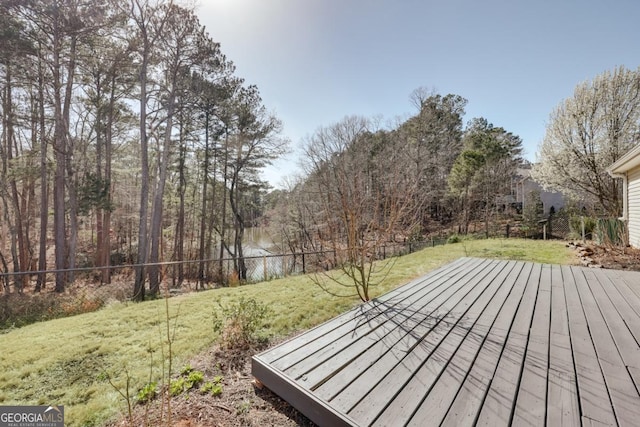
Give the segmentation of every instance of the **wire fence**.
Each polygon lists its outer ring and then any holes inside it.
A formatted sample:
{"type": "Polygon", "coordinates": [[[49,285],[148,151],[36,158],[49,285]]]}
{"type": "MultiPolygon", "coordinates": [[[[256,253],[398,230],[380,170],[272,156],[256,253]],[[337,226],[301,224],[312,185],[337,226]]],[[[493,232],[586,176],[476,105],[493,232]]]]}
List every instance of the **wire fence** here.
{"type": "MultiPolygon", "coordinates": [[[[86,267],[70,269],[0,273],[1,292],[0,297],[0,329],[23,326],[30,323],[94,311],[112,302],[133,299],[135,270],[140,267],[147,268],[153,266],[159,267],[162,286],[161,296],[172,295],[224,286],[233,286],[243,283],[255,283],[290,276],[329,270],[336,267],[339,254],[332,250],[319,251],[243,257],[244,271],[240,278],[239,259],[235,258],[175,261],[155,263],[116,265],[105,267],[86,267]],[[73,278],[62,293],[54,292],[55,277],[58,272],[73,278]],[[38,276],[45,276],[44,285],[37,293],[35,289],[38,276]],[[110,273],[110,283],[103,283],[102,274],[106,268],[110,273]]],[[[446,243],[446,239],[430,239],[423,241],[377,247],[376,259],[385,259],[410,253],[428,246],[434,246],[446,243]]]]}
{"type": "MultiPolygon", "coordinates": [[[[0,273],[1,292],[0,297],[0,330],[39,321],[93,311],[113,301],[129,301],[133,296],[135,270],[140,267],[147,268],[153,266],[159,267],[161,280],[161,295],[171,295],[211,288],[266,281],[278,278],[333,269],[338,265],[341,254],[331,250],[282,254],[267,254],[242,258],[244,269],[238,258],[175,261],[150,264],[115,265],[107,267],[86,267],[73,269],[0,273]],[[60,272],[70,275],[72,279],[61,294],[54,292],[55,275],[60,272]],[[40,292],[35,292],[35,286],[38,276],[47,278],[40,292]],[[110,283],[103,283],[103,269],[110,269],[110,283]]],[[[591,239],[599,235],[609,242],[618,241],[624,238],[624,225],[615,220],[596,220],[585,217],[571,217],[559,215],[542,219],[532,227],[524,227],[522,223],[494,222],[488,227],[479,226],[473,230],[476,237],[522,237],[544,239],[591,239]]],[[[371,259],[382,260],[411,253],[426,247],[435,247],[449,242],[454,243],[462,238],[449,229],[448,233],[417,241],[398,243],[375,247],[375,253],[370,254],[371,259]]]]}

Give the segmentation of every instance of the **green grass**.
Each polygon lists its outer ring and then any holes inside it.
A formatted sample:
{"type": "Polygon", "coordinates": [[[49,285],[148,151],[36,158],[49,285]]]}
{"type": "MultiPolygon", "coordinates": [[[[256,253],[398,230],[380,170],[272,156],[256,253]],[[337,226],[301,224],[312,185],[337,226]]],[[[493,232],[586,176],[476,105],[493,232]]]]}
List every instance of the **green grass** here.
{"type": "MultiPolygon", "coordinates": [[[[0,405],[27,404],[65,404],[66,421],[69,426],[97,425],[125,410],[125,402],[109,384],[105,374],[109,374],[118,386],[123,387],[127,371],[132,380],[132,396],[149,381],[151,367],[154,380],[160,380],[162,360],[167,351],[167,315],[164,299],[136,304],[115,304],[92,313],[30,325],[0,335],[0,405]]],[[[219,307],[218,303],[229,304],[242,297],[254,299],[270,307],[274,314],[262,333],[271,337],[285,335],[314,326],[348,309],[358,302],[355,298],[335,298],[320,290],[308,276],[297,276],[253,285],[215,290],[179,296],[168,300],[171,332],[175,331],[173,367],[180,367],[190,358],[212,345],[217,338],[213,328],[213,312],[219,307]]],[[[396,259],[391,270],[380,285],[371,290],[377,296],[462,256],[471,256],[567,264],[571,262],[572,254],[562,243],[510,239],[506,240],[474,240],[428,249],[396,259]]]]}

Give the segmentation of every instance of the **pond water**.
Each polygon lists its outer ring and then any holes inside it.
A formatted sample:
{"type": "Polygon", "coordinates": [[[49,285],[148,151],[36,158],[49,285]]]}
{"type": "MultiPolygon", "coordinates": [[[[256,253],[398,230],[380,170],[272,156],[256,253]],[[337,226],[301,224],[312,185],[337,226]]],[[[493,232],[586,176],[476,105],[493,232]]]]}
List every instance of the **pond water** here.
{"type": "Polygon", "coordinates": [[[245,230],[244,243],[243,250],[245,257],[265,257],[263,258],[246,259],[247,275],[250,281],[258,281],[285,276],[285,270],[292,271],[291,260],[284,256],[272,256],[281,254],[271,235],[263,228],[259,227],[255,227],[245,230]]]}
{"type": "Polygon", "coordinates": [[[271,235],[262,227],[253,227],[245,230],[243,251],[244,249],[244,255],[248,257],[256,256],[275,255],[280,254],[271,235]]]}

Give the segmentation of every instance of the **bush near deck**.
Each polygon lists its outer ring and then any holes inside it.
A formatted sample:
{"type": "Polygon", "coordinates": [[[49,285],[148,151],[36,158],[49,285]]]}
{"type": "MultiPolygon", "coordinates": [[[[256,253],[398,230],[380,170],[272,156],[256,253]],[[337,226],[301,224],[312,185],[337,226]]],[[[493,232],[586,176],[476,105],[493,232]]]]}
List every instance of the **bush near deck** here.
{"type": "MultiPolygon", "coordinates": [[[[165,300],[132,304],[117,303],[95,312],[26,326],[0,335],[0,405],[41,405],[58,404],[65,405],[66,424],[70,426],[98,425],[124,411],[124,402],[106,379],[106,373],[121,387],[125,383],[124,370],[131,376],[133,395],[148,382],[152,365],[154,380],[160,380],[162,352],[166,352],[166,317],[165,300]]],[[[173,366],[180,366],[192,357],[215,344],[219,337],[214,331],[214,310],[218,310],[221,304],[231,304],[243,298],[252,298],[268,306],[272,315],[261,333],[267,337],[283,336],[312,327],[341,313],[358,303],[357,298],[335,298],[320,290],[308,276],[297,276],[246,286],[213,290],[174,297],[169,300],[170,329],[176,333],[172,349],[174,357],[173,366]]],[[[573,256],[563,243],[512,239],[465,241],[427,249],[398,258],[383,283],[373,289],[374,296],[380,295],[455,259],[466,256],[524,260],[548,263],[570,263],[573,256]]]]}

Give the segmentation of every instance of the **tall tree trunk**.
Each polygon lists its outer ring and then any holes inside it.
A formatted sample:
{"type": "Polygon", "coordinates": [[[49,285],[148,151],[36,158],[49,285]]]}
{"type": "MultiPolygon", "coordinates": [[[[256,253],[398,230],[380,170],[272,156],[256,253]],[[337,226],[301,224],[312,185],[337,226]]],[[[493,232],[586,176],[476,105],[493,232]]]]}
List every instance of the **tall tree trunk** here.
{"type": "Polygon", "coordinates": [[[222,206],[220,232],[220,246],[219,257],[218,274],[221,280],[223,277],[223,264],[225,245],[226,229],[227,225],[226,222],[227,194],[228,190],[227,187],[228,181],[227,177],[228,171],[228,161],[229,139],[229,134],[227,129],[225,135],[224,159],[223,166],[223,175],[222,198],[222,206]]]}
{"type": "Polygon", "coordinates": [[[66,207],[65,196],[66,152],[67,148],[66,144],[67,132],[64,123],[62,99],[61,62],[60,58],[62,46],[60,22],[61,18],[58,16],[54,18],[53,39],[53,65],[52,69],[54,90],[54,138],[53,142],[54,158],[56,163],[54,179],[54,231],[55,253],[55,291],[59,293],[64,292],[67,278],[66,272],[67,248],[65,211],[66,207]]]}
{"type": "MultiPolygon", "coordinates": [[[[24,226],[25,219],[22,216],[27,214],[22,209],[21,197],[24,196],[19,194],[18,188],[15,176],[11,175],[9,179],[9,184],[11,192],[12,207],[14,215],[14,223],[12,235],[12,245],[13,269],[16,273],[28,270],[29,265],[28,260],[28,253],[27,242],[25,237],[24,226]]],[[[4,114],[5,118],[4,122],[5,126],[5,153],[7,162],[10,163],[13,159],[13,155],[15,139],[13,117],[12,69],[10,61],[7,61],[5,69],[5,97],[4,114]]],[[[16,290],[21,294],[28,281],[28,275],[16,275],[14,281],[16,290]]],[[[5,177],[8,170],[8,165],[4,164],[5,177]]]]}
{"type": "Polygon", "coordinates": [[[234,219],[234,227],[235,231],[234,236],[234,262],[240,280],[247,280],[247,271],[243,251],[243,239],[245,227],[244,219],[240,211],[238,200],[239,194],[238,183],[239,185],[239,176],[237,170],[235,170],[233,175],[229,191],[229,196],[230,204],[234,219]]]}
{"type": "MultiPolygon", "coordinates": [[[[174,258],[176,261],[182,261],[185,259],[184,254],[185,220],[185,204],[186,180],[185,175],[186,149],[181,123],[180,138],[181,142],[180,147],[179,161],[178,170],[179,176],[178,195],[179,199],[178,214],[175,231],[174,258]]],[[[174,285],[181,286],[184,281],[184,264],[181,262],[176,265],[177,273],[174,278],[174,285]]]]}
{"type": "MultiPolygon", "coordinates": [[[[111,90],[108,108],[108,117],[105,132],[105,141],[104,178],[108,185],[107,198],[106,202],[107,208],[102,210],[103,216],[102,226],[103,224],[102,246],[101,251],[102,257],[100,266],[109,267],[111,262],[111,211],[112,189],[111,183],[112,165],[112,151],[113,129],[116,99],[115,89],[116,85],[116,73],[114,68],[111,78],[111,90]]],[[[102,271],[102,283],[111,283],[111,272],[110,268],[104,268],[102,271]]]]}
{"type": "MultiPolygon", "coordinates": [[[[39,55],[38,62],[38,112],[39,128],[40,150],[40,179],[41,183],[40,200],[40,230],[39,243],[38,266],[38,271],[45,271],[47,267],[46,252],[47,246],[48,212],[49,197],[48,199],[47,143],[45,121],[44,96],[44,71],[42,65],[42,59],[39,55]]],[[[39,273],[37,279],[35,291],[40,292],[45,285],[46,277],[46,273],[39,273]]]]}
{"type": "Polygon", "coordinates": [[[200,262],[198,268],[198,285],[200,289],[204,289],[205,275],[205,262],[206,230],[207,200],[209,173],[209,109],[205,107],[205,150],[204,155],[203,178],[202,199],[202,203],[200,221],[199,246],[199,258],[200,262]]]}
{"type": "Polygon", "coordinates": [[[66,148],[64,151],[66,172],[68,175],[68,179],[65,183],[68,187],[69,200],[70,232],[70,237],[68,241],[68,251],[67,256],[69,272],[67,279],[68,283],[73,283],[75,275],[77,246],[78,232],[78,210],[76,188],[75,184],[77,180],[74,175],[72,159],[74,148],[72,140],[69,136],[71,102],[75,69],[77,37],[73,35],[70,40],[70,44],[67,71],[63,109],[63,122],[66,144],[66,148]]]}
{"type": "Polygon", "coordinates": [[[207,216],[208,214],[208,225],[206,245],[205,253],[206,253],[208,258],[213,252],[212,248],[214,245],[213,236],[215,228],[215,219],[214,210],[216,206],[217,194],[215,174],[216,174],[218,163],[218,153],[214,145],[214,156],[211,174],[212,174],[213,178],[211,193],[211,212],[204,211],[202,215],[207,216]]]}
{"type": "Polygon", "coordinates": [[[140,84],[140,118],[139,122],[140,142],[141,168],[140,209],[139,215],[138,242],[135,279],[134,286],[134,300],[139,301],[143,301],[145,297],[145,270],[144,265],[147,261],[147,250],[148,246],[147,237],[147,226],[149,186],[148,137],[146,131],[146,126],[147,114],[146,109],[147,105],[147,73],[150,51],[150,44],[145,36],[139,80],[140,84]]]}
{"type": "MultiPolygon", "coordinates": [[[[96,116],[95,127],[96,141],[95,145],[96,149],[96,160],[95,164],[96,170],[96,178],[99,183],[103,183],[104,178],[103,173],[103,153],[105,141],[105,127],[103,121],[104,109],[102,103],[103,92],[102,87],[102,82],[99,75],[95,79],[95,98],[96,116]]],[[[101,268],[104,264],[104,217],[104,211],[102,203],[95,207],[96,225],[96,242],[95,265],[101,268]]],[[[101,282],[105,283],[102,279],[104,275],[101,275],[101,282]]]]}
{"type": "Polygon", "coordinates": [[[74,150],[72,144],[69,144],[67,150],[68,154],[66,163],[67,169],[67,185],[69,213],[69,241],[68,246],[69,250],[68,261],[68,266],[69,270],[67,279],[69,283],[73,283],[75,279],[76,257],[79,227],[78,216],[77,183],[71,157],[71,152],[74,150]]]}
{"type": "MultiPolygon", "coordinates": [[[[173,124],[173,118],[175,107],[175,83],[168,96],[167,116],[162,155],[159,159],[159,175],[153,202],[153,208],[151,224],[151,234],[150,239],[151,247],[149,259],[150,263],[155,264],[159,263],[159,257],[161,241],[162,227],[163,199],[164,191],[166,184],[167,174],[171,148],[171,136],[173,124]]],[[[152,296],[158,294],[160,284],[159,269],[159,265],[149,265],[149,292],[152,296]]]]}

